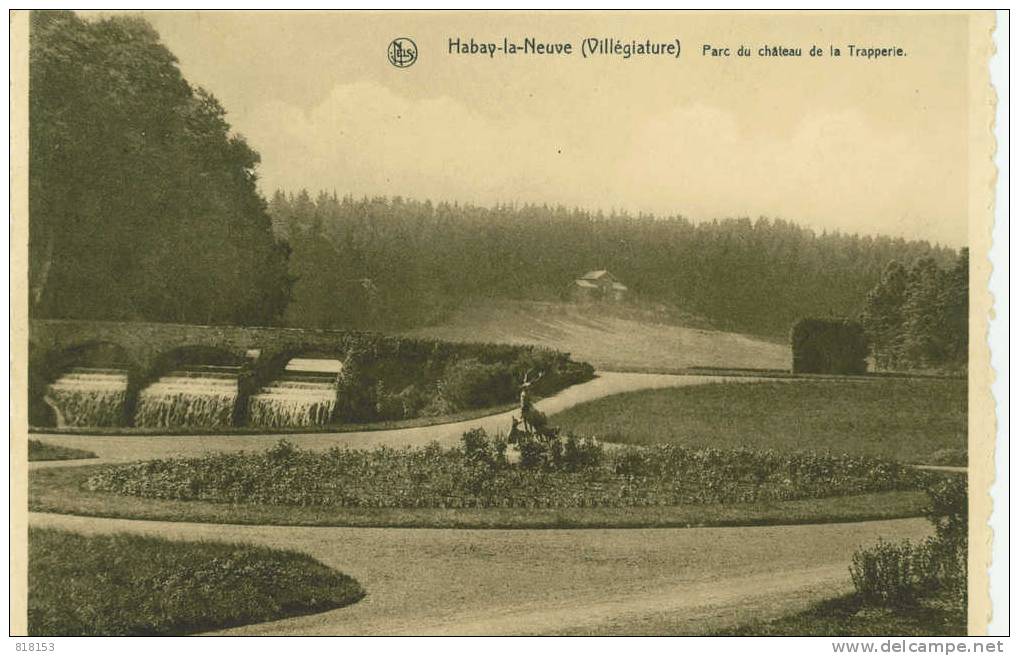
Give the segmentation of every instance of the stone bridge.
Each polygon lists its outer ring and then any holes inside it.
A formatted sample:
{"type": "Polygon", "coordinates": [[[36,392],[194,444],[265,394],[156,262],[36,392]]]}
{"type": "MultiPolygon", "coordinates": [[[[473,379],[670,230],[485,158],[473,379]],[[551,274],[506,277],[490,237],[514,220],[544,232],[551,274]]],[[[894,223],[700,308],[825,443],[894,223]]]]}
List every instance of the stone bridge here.
{"type": "Polygon", "coordinates": [[[66,320],[30,320],[29,343],[33,359],[57,357],[72,366],[76,356],[103,344],[121,353],[125,361],[121,363],[142,371],[151,371],[163,356],[186,349],[202,349],[217,351],[240,362],[248,360],[264,360],[286,353],[342,357],[351,343],[359,338],[367,338],[370,334],[346,331],[264,327],[247,327],[220,325],[194,325],[163,323],[66,320]]]}
{"type": "Polygon", "coordinates": [[[242,399],[279,374],[290,358],[303,355],[344,359],[352,347],[378,348],[381,340],[399,341],[373,334],[344,331],[265,327],[211,326],[162,323],[67,320],[30,320],[29,325],[29,410],[32,425],[46,425],[53,420],[45,400],[47,386],[64,372],[75,366],[114,367],[126,370],[128,375],[128,401],[126,411],[130,415],[139,390],[160,376],[187,364],[226,365],[239,366],[239,391],[242,399]]]}

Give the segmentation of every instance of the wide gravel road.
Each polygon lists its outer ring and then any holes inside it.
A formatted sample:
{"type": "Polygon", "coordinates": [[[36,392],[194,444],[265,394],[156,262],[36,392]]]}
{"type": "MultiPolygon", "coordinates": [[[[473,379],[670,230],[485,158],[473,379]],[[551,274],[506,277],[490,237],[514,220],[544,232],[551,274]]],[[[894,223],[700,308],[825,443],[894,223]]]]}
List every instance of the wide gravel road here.
{"type": "Polygon", "coordinates": [[[929,523],[920,519],[798,526],[666,529],[513,530],[389,529],[245,526],[122,520],[30,513],[30,525],[64,528],[86,533],[131,532],[176,539],[240,541],[306,552],[332,567],[357,578],[367,590],[367,597],[353,606],[318,614],[242,627],[223,632],[238,635],[438,635],[699,633],[728,626],[743,620],[776,617],[851,590],[848,568],[853,550],[880,537],[920,539],[929,533],[929,523]]]}
{"type": "MultiPolygon", "coordinates": [[[[30,437],[65,446],[89,450],[97,454],[99,459],[75,461],[74,464],[100,464],[104,462],[127,461],[176,456],[192,456],[215,451],[262,450],[273,445],[281,435],[144,435],[107,436],[34,433],[30,437]]],[[[421,427],[357,432],[288,434],[283,437],[306,450],[326,450],[332,447],[370,448],[383,445],[396,447],[425,445],[435,440],[447,446],[458,444],[464,431],[477,427],[483,428],[491,435],[509,431],[512,416],[518,411],[511,411],[460,422],[421,427]]],[[[554,414],[581,403],[620,393],[645,389],[688,386],[727,381],[750,382],[761,379],[742,377],[599,372],[595,379],[566,389],[552,397],[539,400],[535,407],[547,414],[554,414]]],[[[69,461],[30,462],[30,468],[69,466],[69,461]]]]}

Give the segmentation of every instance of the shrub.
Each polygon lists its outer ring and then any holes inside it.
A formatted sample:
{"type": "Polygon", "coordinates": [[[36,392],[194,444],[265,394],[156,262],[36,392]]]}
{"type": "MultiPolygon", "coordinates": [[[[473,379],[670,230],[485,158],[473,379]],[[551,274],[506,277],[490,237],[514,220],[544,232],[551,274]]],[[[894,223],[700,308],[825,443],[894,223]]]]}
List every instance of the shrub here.
{"type": "Polygon", "coordinates": [[[604,456],[604,449],[598,441],[592,438],[579,439],[572,434],[568,434],[562,442],[562,448],[561,469],[571,472],[586,468],[600,466],[604,456]]]}
{"type": "Polygon", "coordinates": [[[920,598],[935,592],[942,592],[942,598],[957,610],[965,609],[968,555],[967,542],[967,497],[965,477],[952,476],[929,479],[925,487],[931,502],[925,515],[935,526],[935,535],[916,546],[908,540],[891,544],[880,539],[875,547],[856,551],[849,571],[858,594],[866,602],[879,605],[900,607],[917,603],[920,598]]]}
{"type": "Polygon", "coordinates": [[[934,524],[937,538],[949,544],[963,543],[967,540],[968,522],[968,482],[966,476],[958,475],[952,475],[941,477],[934,477],[925,488],[930,500],[925,516],[934,524]]]}
{"type": "Polygon", "coordinates": [[[647,476],[652,473],[649,461],[644,455],[644,451],[633,449],[621,449],[616,452],[612,460],[613,464],[613,470],[616,474],[626,476],[647,476]]]}
{"type": "Polygon", "coordinates": [[[511,400],[514,396],[515,387],[509,366],[499,363],[485,364],[473,358],[456,361],[447,366],[442,379],[442,394],[444,399],[457,409],[467,409],[493,405],[511,400]]]}
{"type": "Polygon", "coordinates": [[[406,387],[398,394],[394,398],[399,404],[402,418],[411,418],[419,416],[429,400],[428,395],[416,385],[412,384],[406,387]]]}
{"type": "Polygon", "coordinates": [[[408,416],[415,416],[406,414],[406,399],[400,394],[391,393],[386,387],[382,380],[376,382],[374,395],[375,405],[375,418],[384,420],[397,419],[401,419],[408,416]]]}
{"type": "Polygon", "coordinates": [[[481,428],[476,428],[463,433],[461,438],[462,446],[462,451],[466,459],[470,462],[483,464],[487,466],[492,466],[495,460],[492,446],[488,439],[486,431],[481,428]]]}
{"type": "Polygon", "coordinates": [[[915,546],[909,539],[898,542],[890,542],[880,539],[873,548],[859,550],[854,553],[850,570],[852,580],[857,592],[865,602],[883,606],[900,607],[915,605],[920,595],[931,590],[937,582],[937,568],[934,550],[930,540],[915,546]]]}
{"type": "Polygon", "coordinates": [[[791,334],[792,358],[792,372],[799,373],[858,374],[866,373],[867,367],[868,343],[861,323],[842,319],[815,319],[807,318],[799,321],[794,325],[791,334]]]}
{"type": "Polygon", "coordinates": [[[271,448],[265,452],[266,461],[277,466],[290,464],[295,458],[298,452],[296,445],[286,439],[281,439],[271,448]]]}
{"type": "Polygon", "coordinates": [[[540,436],[525,434],[521,434],[516,437],[515,446],[520,456],[520,466],[525,469],[530,469],[549,468],[549,464],[551,460],[549,444],[548,440],[540,436]]]}
{"type": "Polygon", "coordinates": [[[938,576],[948,599],[955,607],[965,609],[967,598],[968,562],[968,479],[961,475],[952,475],[933,480],[926,488],[931,503],[926,512],[927,519],[935,525],[937,554],[939,569],[938,576]]]}
{"type": "Polygon", "coordinates": [[[352,350],[345,359],[343,369],[337,381],[337,400],[334,418],[343,421],[370,421],[376,418],[377,404],[377,379],[371,372],[367,364],[370,355],[360,350],[352,350]]]}

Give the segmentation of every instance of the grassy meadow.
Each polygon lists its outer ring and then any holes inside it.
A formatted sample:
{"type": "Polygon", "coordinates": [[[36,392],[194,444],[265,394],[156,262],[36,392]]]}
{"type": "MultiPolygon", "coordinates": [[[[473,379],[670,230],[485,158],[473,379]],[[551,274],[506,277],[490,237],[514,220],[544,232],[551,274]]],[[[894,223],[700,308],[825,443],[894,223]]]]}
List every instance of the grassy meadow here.
{"type": "Polygon", "coordinates": [[[660,314],[641,307],[526,301],[489,301],[470,304],[448,317],[444,323],[405,331],[410,336],[461,342],[486,341],[515,344],[538,344],[569,353],[573,359],[590,363],[599,369],[615,371],[671,372],[697,366],[788,369],[792,360],[788,344],[706,327],[702,319],[670,313],[660,314]]]}
{"type": "Polygon", "coordinates": [[[737,382],[627,393],[582,404],[555,415],[551,422],[569,432],[613,442],[638,445],[666,443],[697,447],[727,448],[744,446],[759,449],[827,451],[888,458],[910,463],[964,465],[967,442],[967,386],[964,380],[934,379],[876,378],[850,381],[814,380],[805,379],[747,383],[737,382]]]}
{"type": "Polygon", "coordinates": [[[146,636],[179,635],[323,611],[357,602],[365,594],[358,582],[301,553],[238,544],[176,541],[123,534],[88,536],[56,529],[29,528],[29,564],[28,629],[31,636],[146,636]]]}

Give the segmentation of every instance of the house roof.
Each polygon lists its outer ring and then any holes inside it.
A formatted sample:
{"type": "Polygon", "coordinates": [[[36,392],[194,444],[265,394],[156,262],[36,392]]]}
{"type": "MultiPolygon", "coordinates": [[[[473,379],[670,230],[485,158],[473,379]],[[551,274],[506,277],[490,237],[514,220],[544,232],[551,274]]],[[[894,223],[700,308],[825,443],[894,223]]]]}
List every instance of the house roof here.
{"type": "Polygon", "coordinates": [[[625,291],[629,289],[626,286],[621,283],[617,282],[613,282],[612,287],[614,290],[625,291]]]}
{"type": "Polygon", "coordinates": [[[606,270],[595,270],[587,272],[581,279],[590,280],[597,280],[601,279],[605,277],[612,279],[614,277],[606,270]]]}
{"type": "Polygon", "coordinates": [[[575,284],[580,287],[590,289],[598,289],[597,285],[587,280],[583,279],[576,279],[575,284]]]}

